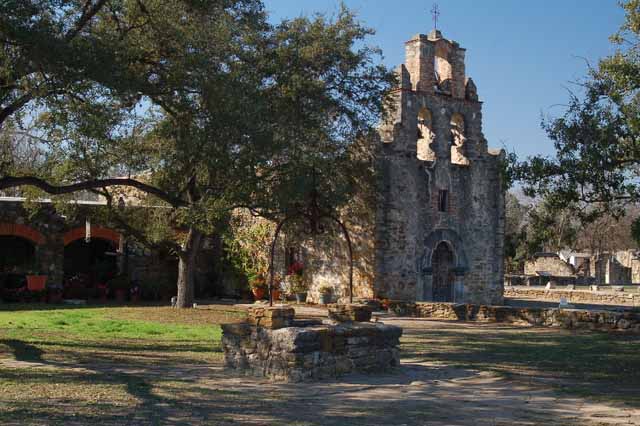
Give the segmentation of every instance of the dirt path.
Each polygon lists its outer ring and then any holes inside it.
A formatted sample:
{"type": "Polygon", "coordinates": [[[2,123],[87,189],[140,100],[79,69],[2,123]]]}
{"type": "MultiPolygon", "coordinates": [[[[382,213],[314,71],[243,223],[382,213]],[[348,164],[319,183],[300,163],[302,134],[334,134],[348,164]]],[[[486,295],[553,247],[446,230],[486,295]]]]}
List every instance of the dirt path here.
{"type": "MultiPolygon", "coordinates": [[[[26,369],[35,377],[37,370],[53,371],[59,378],[94,377],[105,383],[124,384],[128,396],[134,398],[134,405],[102,400],[99,412],[93,411],[84,417],[80,414],[48,423],[35,416],[30,418],[34,421],[3,422],[0,409],[0,424],[50,424],[83,425],[92,422],[103,425],[293,425],[297,426],[408,425],[640,425],[640,410],[629,406],[593,401],[557,393],[552,385],[536,375],[507,376],[488,370],[456,367],[451,364],[431,361],[426,357],[411,357],[414,352],[407,350],[400,369],[390,374],[379,376],[352,375],[339,381],[297,384],[276,384],[263,380],[233,376],[223,371],[221,362],[196,364],[169,362],[159,353],[137,360],[133,354],[130,362],[91,362],[80,365],[54,365],[5,359],[0,361],[0,366],[26,369]]],[[[453,327],[464,327],[467,332],[477,334],[500,331],[498,326],[439,322],[411,319],[387,319],[386,322],[402,326],[405,330],[405,341],[424,339],[440,330],[453,327]]],[[[44,398],[32,398],[30,412],[47,412],[49,404],[60,404],[60,401],[48,401],[44,398]]],[[[67,401],[69,411],[83,412],[80,402],[67,401]]]]}

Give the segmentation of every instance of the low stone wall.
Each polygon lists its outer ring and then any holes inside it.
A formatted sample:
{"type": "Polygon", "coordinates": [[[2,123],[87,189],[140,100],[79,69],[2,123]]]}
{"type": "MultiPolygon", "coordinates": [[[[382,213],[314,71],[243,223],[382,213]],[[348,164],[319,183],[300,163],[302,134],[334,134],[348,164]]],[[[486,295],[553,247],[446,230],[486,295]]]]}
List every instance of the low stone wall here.
{"type": "Polygon", "coordinates": [[[504,293],[505,298],[528,298],[537,300],[559,302],[561,298],[565,298],[570,303],[602,304],[606,304],[630,306],[640,306],[640,292],[616,292],[604,290],[595,291],[581,290],[553,289],[522,287],[510,287],[506,286],[504,293]]]}
{"type": "Polygon", "coordinates": [[[622,312],[577,310],[573,309],[524,308],[505,306],[490,306],[447,303],[430,303],[422,302],[408,305],[407,310],[413,312],[414,317],[451,320],[497,322],[550,327],[560,327],[572,329],[582,328],[587,329],[609,331],[613,330],[628,331],[640,333],[640,311],[630,310],[622,312]]]}
{"type": "Polygon", "coordinates": [[[402,333],[402,328],[380,323],[362,323],[324,324],[319,321],[294,321],[293,326],[276,329],[267,328],[250,324],[235,324],[223,325],[222,343],[225,356],[225,367],[245,375],[269,378],[273,380],[289,382],[307,381],[338,377],[351,372],[382,372],[399,365],[399,339],[402,333]]]}

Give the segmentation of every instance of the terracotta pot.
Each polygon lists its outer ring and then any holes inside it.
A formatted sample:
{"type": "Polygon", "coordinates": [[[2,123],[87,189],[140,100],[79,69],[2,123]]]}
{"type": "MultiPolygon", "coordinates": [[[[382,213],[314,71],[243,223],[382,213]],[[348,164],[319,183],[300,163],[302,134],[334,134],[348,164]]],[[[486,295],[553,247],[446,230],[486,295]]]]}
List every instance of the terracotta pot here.
{"type": "Polygon", "coordinates": [[[47,275],[27,275],[27,286],[28,290],[33,292],[40,291],[44,291],[47,279],[47,275]]]}
{"type": "Polygon", "coordinates": [[[272,290],[272,299],[273,301],[280,300],[281,296],[281,291],[276,289],[272,290]]]}
{"type": "Polygon", "coordinates": [[[252,287],[252,292],[256,300],[260,300],[264,298],[265,296],[266,291],[265,288],[261,287],[254,287],[253,289],[252,287]]]}
{"type": "Polygon", "coordinates": [[[126,300],[126,295],[127,291],[123,289],[116,289],[115,292],[115,297],[117,302],[125,302],[126,300]]]}

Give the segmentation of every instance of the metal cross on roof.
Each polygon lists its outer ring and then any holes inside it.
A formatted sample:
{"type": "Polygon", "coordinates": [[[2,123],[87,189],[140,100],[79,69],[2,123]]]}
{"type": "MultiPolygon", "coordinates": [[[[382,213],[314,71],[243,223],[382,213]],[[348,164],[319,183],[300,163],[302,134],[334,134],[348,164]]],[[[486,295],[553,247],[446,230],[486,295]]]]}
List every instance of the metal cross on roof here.
{"type": "Polygon", "coordinates": [[[431,10],[432,15],[434,23],[434,29],[436,29],[437,31],[438,25],[438,20],[440,15],[440,11],[439,7],[437,3],[434,3],[434,4],[431,10]]]}

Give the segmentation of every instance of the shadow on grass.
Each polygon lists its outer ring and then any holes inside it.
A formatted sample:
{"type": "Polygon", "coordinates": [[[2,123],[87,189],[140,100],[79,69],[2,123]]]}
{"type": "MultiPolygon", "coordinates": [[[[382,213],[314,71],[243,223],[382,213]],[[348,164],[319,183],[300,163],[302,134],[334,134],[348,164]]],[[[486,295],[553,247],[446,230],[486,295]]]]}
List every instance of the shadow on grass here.
{"type": "MultiPolygon", "coordinates": [[[[12,407],[6,418],[20,419],[20,425],[27,419],[40,420],[46,418],[48,424],[66,424],[69,420],[76,424],[89,424],[100,417],[99,424],[127,424],[135,418],[139,419],[144,424],[185,424],[180,422],[160,422],[170,416],[165,408],[177,409],[167,403],[166,398],[153,394],[153,387],[155,382],[171,381],[175,383],[188,382],[193,380],[187,368],[176,367],[176,361],[162,362],[157,346],[154,350],[153,359],[136,361],[126,357],[124,365],[112,354],[103,357],[92,354],[87,354],[93,362],[89,365],[53,361],[42,357],[46,352],[32,344],[16,339],[0,339],[0,344],[9,347],[17,361],[40,363],[38,367],[23,367],[0,368],[0,382],[28,383],[32,385],[69,385],[93,387],[103,385],[124,385],[125,391],[139,402],[135,406],[125,409],[117,404],[104,404],[99,415],[75,413],[78,408],[91,410],[96,407],[89,407],[87,402],[70,399],[52,404],[47,400],[31,402],[20,407],[12,407]],[[105,411],[109,418],[104,419],[105,411]]],[[[181,362],[196,362],[191,360],[181,357],[181,362]]]]}
{"type": "Polygon", "coordinates": [[[546,380],[565,392],[616,402],[631,403],[640,408],[640,397],[635,390],[640,389],[640,336],[636,335],[581,331],[553,330],[542,330],[538,328],[501,328],[499,332],[484,331],[469,333],[464,324],[452,325],[439,329],[431,329],[426,332],[405,331],[402,347],[402,356],[430,361],[437,361],[460,367],[492,371],[508,376],[524,376],[538,380],[546,380]]]}
{"type": "MultiPolygon", "coordinates": [[[[150,341],[147,343],[141,343],[138,341],[130,341],[113,339],[118,343],[113,343],[109,341],[73,341],[65,340],[57,341],[50,339],[46,341],[42,340],[30,339],[29,343],[37,346],[50,347],[78,348],[87,350],[125,352],[142,352],[146,351],[161,352],[197,352],[204,353],[215,352],[222,353],[222,348],[219,341],[205,341],[197,343],[192,340],[172,340],[165,343],[160,343],[157,341],[150,341]]],[[[0,344],[4,342],[0,339],[0,344]]]]}
{"type": "Polygon", "coordinates": [[[44,362],[42,359],[43,351],[38,347],[20,340],[14,339],[4,339],[0,341],[0,345],[4,345],[8,346],[13,353],[16,360],[20,361],[37,362],[44,362]]]}
{"type": "Polygon", "coordinates": [[[91,408],[94,413],[80,413],[76,411],[71,411],[67,405],[62,405],[58,402],[53,403],[45,401],[41,401],[36,403],[30,402],[15,402],[10,409],[3,412],[3,421],[8,424],[23,425],[92,425],[90,424],[100,425],[105,424],[105,413],[109,413],[109,424],[118,425],[130,424],[134,417],[132,414],[122,414],[122,407],[116,404],[94,403],[91,408]]]}

